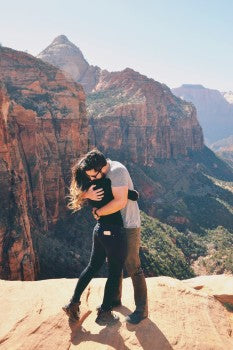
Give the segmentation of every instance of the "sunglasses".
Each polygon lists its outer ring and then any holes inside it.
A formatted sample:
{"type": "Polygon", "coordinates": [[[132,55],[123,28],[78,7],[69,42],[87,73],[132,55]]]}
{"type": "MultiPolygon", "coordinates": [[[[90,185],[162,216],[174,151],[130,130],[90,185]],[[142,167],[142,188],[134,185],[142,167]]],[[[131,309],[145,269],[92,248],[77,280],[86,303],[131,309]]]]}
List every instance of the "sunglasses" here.
{"type": "Polygon", "coordinates": [[[102,170],[103,167],[98,171],[97,172],[95,175],[88,175],[87,173],[88,178],[91,179],[93,178],[96,179],[98,175],[99,174],[103,175],[102,170]]]}

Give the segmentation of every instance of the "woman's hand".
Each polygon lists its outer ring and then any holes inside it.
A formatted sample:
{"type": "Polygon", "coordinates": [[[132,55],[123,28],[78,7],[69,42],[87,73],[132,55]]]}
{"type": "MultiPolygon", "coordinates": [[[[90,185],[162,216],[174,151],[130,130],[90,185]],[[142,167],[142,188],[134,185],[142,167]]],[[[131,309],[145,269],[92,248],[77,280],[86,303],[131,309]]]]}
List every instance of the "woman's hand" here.
{"type": "Polygon", "coordinates": [[[92,213],[95,219],[98,220],[100,218],[96,212],[97,208],[94,207],[92,210],[92,213]]]}
{"type": "Polygon", "coordinates": [[[93,188],[97,186],[96,185],[92,185],[84,194],[84,198],[87,199],[93,200],[96,201],[101,201],[103,197],[104,193],[103,189],[102,188],[94,190],[93,188]]]}

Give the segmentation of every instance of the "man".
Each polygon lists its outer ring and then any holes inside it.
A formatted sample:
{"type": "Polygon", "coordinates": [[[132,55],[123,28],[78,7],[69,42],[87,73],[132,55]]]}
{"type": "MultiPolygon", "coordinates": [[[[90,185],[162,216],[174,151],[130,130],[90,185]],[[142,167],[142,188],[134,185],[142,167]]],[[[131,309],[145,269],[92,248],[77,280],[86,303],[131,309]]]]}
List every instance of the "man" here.
{"type": "MultiPolygon", "coordinates": [[[[121,211],[127,240],[127,256],[125,265],[127,272],[132,279],[134,290],[134,296],[136,308],[134,312],[126,317],[126,321],[136,325],[142,320],[148,316],[147,288],[145,278],[142,270],[139,256],[141,223],[140,220],[140,214],[137,202],[128,199],[128,189],[133,189],[133,183],[128,171],[124,165],[117,161],[113,161],[105,158],[103,154],[98,150],[94,149],[85,156],[89,158],[93,165],[93,169],[89,170],[86,170],[86,175],[91,179],[89,180],[99,179],[106,176],[111,180],[112,187],[112,191],[114,199],[100,209],[93,208],[93,214],[96,219],[102,216],[111,214],[119,210],[121,211]]],[[[103,195],[102,189],[95,190],[93,184],[85,194],[85,199],[97,200],[101,200],[103,195]]],[[[122,279],[120,286],[112,303],[113,308],[114,307],[121,305],[121,299],[122,279]]]]}

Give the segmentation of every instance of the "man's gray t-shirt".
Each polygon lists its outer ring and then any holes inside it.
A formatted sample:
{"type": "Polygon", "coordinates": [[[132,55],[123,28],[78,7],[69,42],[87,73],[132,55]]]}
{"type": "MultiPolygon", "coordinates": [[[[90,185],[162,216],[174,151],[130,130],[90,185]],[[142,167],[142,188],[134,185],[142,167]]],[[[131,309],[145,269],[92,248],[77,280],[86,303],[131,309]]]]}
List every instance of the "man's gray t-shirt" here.
{"type": "MultiPolygon", "coordinates": [[[[110,166],[109,170],[106,175],[106,177],[110,179],[112,187],[116,187],[127,186],[130,190],[134,189],[132,180],[130,176],[128,171],[124,165],[117,161],[113,161],[109,159],[107,159],[108,162],[110,166]]],[[[137,201],[133,201],[128,199],[126,207],[121,210],[121,213],[125,229],[126,228],[135,228],[140,227],[141,223],[140,218],[140,213],[137,201]]]]}

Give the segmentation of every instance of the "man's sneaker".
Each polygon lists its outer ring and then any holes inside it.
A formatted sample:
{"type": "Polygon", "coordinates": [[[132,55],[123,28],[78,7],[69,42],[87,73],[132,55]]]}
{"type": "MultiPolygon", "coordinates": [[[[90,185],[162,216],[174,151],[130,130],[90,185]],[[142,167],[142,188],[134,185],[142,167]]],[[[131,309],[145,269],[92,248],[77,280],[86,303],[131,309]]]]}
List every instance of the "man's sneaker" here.
{"type": "Polygon", "coordinates": [[[112,314],[111,310],[107,311],[100,309],[98,312],[97,317],[95,321],[97,324],[102,325],[110,325],[110,326],[115,324],[119,321],[119,317],[113,313],[112,314]]]}
{"type": "Polygon", "coordinates": [[[147,314],[146,316],[143,312],[138,311],[134,311],[133,313],[127,316],[126,315],[125,321],[126,321],[132,324],[136,324],[140,323],[143,319],[147,318],[147,314]]]}
{"type": "MultiPolygon", "coordinates": [[[[120,300],[118,301],[116,301],[112,302],[111,309],[114,309],[119,307],[123,305],[122,304],[120,300]]],[[[98,312],[101,308],[101,305],[99,305],[96,309],[98,312]]]]}
{"type": "Polygon", "coordinates": [[[74,322],[79,320],[80,316],[80,307],[79,309],[80,302],[74,303],[75,302],[70,302],[70,303],[66,305],[63,307],[62,308],[68,316],[70,320],[70,321],[74,322]]]}

